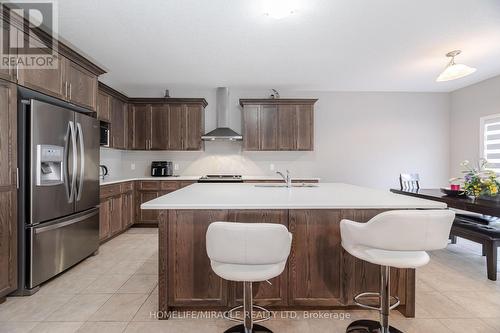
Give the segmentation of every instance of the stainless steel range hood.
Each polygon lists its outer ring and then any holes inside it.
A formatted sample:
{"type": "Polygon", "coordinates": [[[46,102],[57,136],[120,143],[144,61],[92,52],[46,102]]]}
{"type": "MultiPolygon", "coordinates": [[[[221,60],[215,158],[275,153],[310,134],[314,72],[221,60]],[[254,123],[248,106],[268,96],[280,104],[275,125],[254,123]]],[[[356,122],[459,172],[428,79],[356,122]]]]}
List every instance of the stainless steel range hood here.
{"type": "Polygon", "coordinates": [[[207,133],[201,137],[202,140],[209,141],[221,140],[230,141],[238,141],[242,140],[242,136],[230,128],[229,127],[229,91],[227,87],[217,87],[216,102],[216,106],[217,128],[207,133]]]}

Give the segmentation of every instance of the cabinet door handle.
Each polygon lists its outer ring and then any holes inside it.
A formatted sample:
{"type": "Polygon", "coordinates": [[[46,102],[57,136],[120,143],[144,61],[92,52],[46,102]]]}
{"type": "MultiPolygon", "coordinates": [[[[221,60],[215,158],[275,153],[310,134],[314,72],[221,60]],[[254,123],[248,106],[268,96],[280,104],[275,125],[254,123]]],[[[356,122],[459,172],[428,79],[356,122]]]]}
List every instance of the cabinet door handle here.
{"type": "Polygon", "coordinates": [[[19,182],[19,168],[16,168],[16,187],[18,190],[20,186],[18,185],[20,185],[19,182]]]}
{"type": "Polygon", "coordinates": [[[19,81],[19,58],[18,61],[16,63],[16,81],[19,81]]]}
{"type": "Polygon", "coordinates": [[[72,89],[72,85],[73,84],[69,83],[69,98],[71,101],[72,89]]]}

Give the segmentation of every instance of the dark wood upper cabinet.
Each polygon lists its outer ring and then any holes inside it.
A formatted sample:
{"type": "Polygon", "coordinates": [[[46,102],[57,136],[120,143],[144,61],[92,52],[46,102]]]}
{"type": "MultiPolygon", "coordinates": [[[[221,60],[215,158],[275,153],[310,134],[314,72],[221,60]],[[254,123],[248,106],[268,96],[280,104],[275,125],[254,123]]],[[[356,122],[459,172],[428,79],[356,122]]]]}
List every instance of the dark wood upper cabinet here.
{"type": "Polygon", "coordinates": [[[17,88],[15,84],[6,81],[0,80],[0,303],[4,296],[17,289],[17,175],[17,152],[15,148],[17,145],[17,88]]]}
{"type": "Polygon", "coordinates": [[[149,119],[149,125],[150,132],[149,141],[149,145],[148,149],[153,150],[168,150],[168,140],[169,118],[169,105],[165,104],[156,104],[151,106],[150,110],[149,119]]]}
{"type": "Polygon", "coordinates": [[[277,150],[277,131],[278,119],[277,106],[273,105],[262,105],[260,108],[260,126],[259,124],[260,132],[259,134],[260,138],[260,150],[277,150]]]}
{"type": "Polygon", "coordinates": [[[169,115],[168,136],[168,150],[182,150],[183,144],[183,130],[182,126],[183,124],[183,120],[185,117],[183,108],[183,104],[176,104],[174,105],[170,105],[169,115]]]}
{"type": "Polygon", "coordinates": [[[97,76],[75,63],[68,59],[64,58],[63,64],[65,65],[65,76],[67,87],[67,100],[72,103],[92,110],[96,110],[97,100],[97,76]]]}
{"type": "Polygon", "coordinates": [[[303,150],[305,151],[314,150],[314,106],[311,104],[302,104],[297,106],[297,117],[296,138],[296,150],[303,150]]]}
{"type": "Polygon", "coordinates": [[[243,118],[242,116],[243,142],[243,149],[248,150],[260,150],[260,105],[249,105],[244,107],[243,118]]]}
{"type": "Polygon", "coordinates": [[[121,100],[117,98],[113,97],[111,103],[111,115],[110,138],[110,146],[114,148],[121,149],[127,149],[127,139],[128,138],[126,125],[127,123],[127,104],[121,100]]]}
{"type": "Polygon", "coordinates": [[[97,118],[102,121],[109,122],[111,121],[111,95],[110,97],[107,93],[100,91],[98,91],[97,104],[97,118]]]}
{"type": "MultiPolygon", "coordinates": [[[[13,44],[13,40],[17,39],[18,31],[15,27],[13,27],[5,22],[2,22],[2,40],[3,46],[9,47],[13,44]]],[[[10,65],[6,68],[0,68],[0,79],[4,79],[10,81],[16,81],[15,66],[10,65]]]]}
{"type": "Polygon", "coordinates": [[[203,150],[203,142],[200,137],[204,134],[204,109],[201,105],[191,104],[185,104],[185,118],[183,121],[184,132],[183,133],[183,150],[203,150]]]}
{"type": "MultiPolygon", "coordinates": [[[[67,100],[68,92],[67,88],[68,86],[66,80],[66,59],[59,54],[56,54],[54,59],[55,63],[55,68],[34,68],[16,69],[17,83],[28,88],[62,99],[67,100]]],[[[34,37],[24,35],[24,43],[31,43],[28,45],[32,45],[40,47],[45,47],[45,45],[39,40],[34,37]]],[[[23,35],[20,31],[19,34],[23,35]]]]}
{"type": "MultiPolygon", "coordinates": [[[[111,104],[110,119],[111,138],[110,143],[111,148],[138,150],[169,150],[180,151],[187,150],[194,151],[203,149],[204,145],[201,137],[204,132],[204,112],[207,102],[202,98],[129,98],[99,81],[99,100],[98,104],[99,114],[104,114],[100,110],[111,104]],[[122,105],[117,105],[121,102],[125,106],[121,112],[122,105]],[[110,102],[106,100],[106,95],[110,97],[110,102]]],[[[105,116],[100,116],[100,120],[105,120],[105,116]]]]}
{"type": "Polygon", "coordinates": [[[279,120],[278,127],[278,150],[296,150],[296,140],[297,118],[296,105],[280,105],[278,108],[278,116],[279,120]]]}
{"type": "Polygon", "coordinates": [[[243,149],[247,150],[298,151],[296,150],[310,151],[314,150],[314,103],[318,100],[314,99],[241,99],[240,104],[243,108],[243,149]]]}
{"type": "MultiPolygon", "coordinates": [[[[53,68],[28,68],[15,70],[18,84],[37,91],[62,99],[79,106],[92,110],[96,110],[97,100],[97,75],[89,71],[67,58],[59,54],[55,54],[54,59],[56,66],[53,68]]],[[[26,39],[25,43],[29,42],[35,45],[44,46],[43,42],[31,36],[24,35],[26,39]]]]}
{"type": "Polygon", "coordinates": [[[148,141],[148,121],[150,109],[150,105],[132,105],[129,116],[131,117],[130,127],[132,134],[132,141],[129,146],[130,149],[139,150],[146,150],[148,141]]]}
{"type": "Polygon", "coordinates": [[[30,89],[46,94],[95,111],[97,104],[97,77],[105,72],[104,70],[90,61],[61,41],[57,41],[57,50],[52,49],[54,37],[39,27],[30,25],[27,27],[23,18],[10,12],[9,18],[3,16],[8,12],[0,10],[0,18],[3,22],[2,27],[2,37],[3,47],[11,45],[17,54],[9,54],[15,57],[19,56],[18,60],[22,60],[24,55],[30,53],[18,51],[37,47],[52,59],[54,66],[41,68],[34,66],[24,65],[19,61],[8,68],[0,69],[0,78],[8,80],[30,89]]]}

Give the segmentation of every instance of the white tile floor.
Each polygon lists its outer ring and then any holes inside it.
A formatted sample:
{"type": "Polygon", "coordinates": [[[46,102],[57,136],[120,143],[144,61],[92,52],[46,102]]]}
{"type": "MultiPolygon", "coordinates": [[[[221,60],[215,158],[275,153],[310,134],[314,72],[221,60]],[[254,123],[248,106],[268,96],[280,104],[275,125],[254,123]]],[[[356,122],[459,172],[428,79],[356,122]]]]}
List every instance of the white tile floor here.
{"type": "MultiPolygon", "coordinates": [[[[101,246],[99,254],[86,260],[66,273],[44,285],[37,294],[30,297],[10,297],[0,307],[0,332],[103,332],[107,333],[122,332],[168,332],[177,333],[190,332],[221,333],[233,324],[220,319],[177,319],[158,321],[149,314],[157,309],[157,230],[134,228],[101,246]]],[[[408,332],[461,332],[500,333],[500,282],[487,281],[485,262],[479,245],[460,239],[457,245],[449,245],[447,249],[433,253],[431,263],[417,271],[417,299],[415,319],[407,319],[394,310],[391,314],[391,320],[395,326],[408,332]]],[[[376,313],[358,310],[345,313],[329,312],[338,315],[349,315],[351,319],[307,319],[301,314],[296,319],[275,319],[265,324],[276,333],[343,332],[351,320],[361,318],[377,318],[376,313]]]]}

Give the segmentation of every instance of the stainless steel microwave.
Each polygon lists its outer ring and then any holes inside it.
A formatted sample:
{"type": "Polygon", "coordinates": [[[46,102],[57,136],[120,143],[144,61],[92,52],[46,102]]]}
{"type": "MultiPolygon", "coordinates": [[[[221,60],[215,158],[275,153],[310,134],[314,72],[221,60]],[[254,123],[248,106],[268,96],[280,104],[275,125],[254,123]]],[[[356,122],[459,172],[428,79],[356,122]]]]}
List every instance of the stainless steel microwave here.
{"type": "Polygon", "coordinates": [[[105,122],[101,122],[100,125],[100,146],[107,147],[111,146],[110,145],[110,137],[109,124],[105,122]]]}

